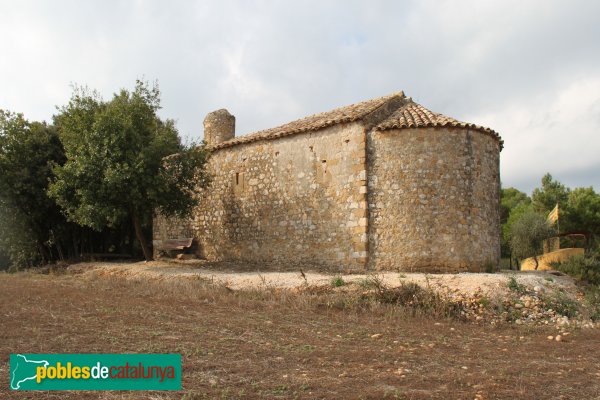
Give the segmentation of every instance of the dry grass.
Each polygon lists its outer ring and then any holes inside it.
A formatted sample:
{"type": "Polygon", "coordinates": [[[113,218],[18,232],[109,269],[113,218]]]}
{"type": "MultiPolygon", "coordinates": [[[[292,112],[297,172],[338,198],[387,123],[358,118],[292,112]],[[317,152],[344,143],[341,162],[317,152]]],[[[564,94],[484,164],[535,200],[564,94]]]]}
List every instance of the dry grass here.
{"type": "Polygon", "coordinates": [[[21,274],[0,275],[0,344],[2,351],[0,373],[4,378],[0,398],[8,397],[8,354],[17,352],[34,353],[128,352],[153,353],[175,352],[183,354],[183,392],[51,392],[43,393],[11,392],[10,398],[91,398],[114,399],[152,398],[158,399],[247,398],[397,398],[403,399],[456,398],[537,398],[598,398],[600,394],[600,369],[598,364],[600,332],[596,330],[574,331],[562,342],[549,342],[546,336],[557,332],[540,328],[494,327],[463,323],[439,313],[438,302],[414,287],[391,293],[373,286],[355,295],[344,288],[309,288],[300,292],[265,288],[237,292],[199,279],[164,280],[97,278],[90,276],[21,274]],[[407,299],[436,307],[408,307],[407,299]]]}

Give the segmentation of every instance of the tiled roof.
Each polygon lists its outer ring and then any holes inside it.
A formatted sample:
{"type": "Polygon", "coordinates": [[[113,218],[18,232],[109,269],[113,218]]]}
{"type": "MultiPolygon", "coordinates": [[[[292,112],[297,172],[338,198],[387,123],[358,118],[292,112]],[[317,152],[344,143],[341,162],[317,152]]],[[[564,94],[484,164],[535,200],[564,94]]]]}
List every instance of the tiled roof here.
{"type": "Polygon", "coordinates": [[[414,102],[405,96],[403,92],[399,92],[390,95],[342,107],[329,111],[316,114],[276,127],[237,137],[210,147],[214,150],[234,146],[240,144],[264,140],[269,140],[303,132],[314,131],[337,124],[361,120],[381,108],[398,107],[393,111],[387,111],[391,114],[381,122],[376,125],[374,129],[382,131],[392,129],[439,127],[464,128],[478,131],[491,136],[498,140],[502,148],[503,142],[498,134],[491,129],[469,123],[462,122],[438,113],[433,112],[414,102]]]}
{"type": "Polygon", "coordinates": [[[233,146],[238,144],[277,138],[302,132],[313,131],[337,124],[351,122],[359,120],[388,102],[394,98],[404,98],[404,93],[400,92],[386,96],[342,107],[329,111],[316,114],[276,127],[237,137],[213,146],[212,149],[216,149],[233,146]]]}
{"type": "Polygon", "coordinates": [[[381,131],[393,129],[418,128],[439,127],[448,127],[475,130],[491,136],[498,140],[502,149],[503,143],[498,133],[491,129],[474,124],[459,121],[441,114],[432,112],[419,104],[409,100],[395,111],[387,118],[373,128],[381,131]]]}

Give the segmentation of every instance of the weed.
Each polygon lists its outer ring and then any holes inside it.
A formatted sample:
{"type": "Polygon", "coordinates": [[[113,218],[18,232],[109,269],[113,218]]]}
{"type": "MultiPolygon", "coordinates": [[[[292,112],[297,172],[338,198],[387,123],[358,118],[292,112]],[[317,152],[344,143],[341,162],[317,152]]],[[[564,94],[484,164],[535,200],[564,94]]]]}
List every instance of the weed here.
{"type": "Polygon", "coordinates": [[[584,289],[585,298],[585,302],[588,308],[589,316],[592,321],[600,321],[600,285],[590,285],[584,289]]]}
{"type": "Polygon", "coordinates": [[[553,293],[545,296],[541,299],[548,307],[554,310],[557,314],[571,318],[575,317],[579,311],[579,307],[577,301],[572,298],[562,291],[557,291],[553,293]]]}
{"type": "Polygon", "coordinates": [[[356,282],[361,288],[366,289],[370,289],[371,287],[371,282],[369,278],[364,278],[357,281],[356,282]]]}
{"type": "Polygon", "coordinates": [[[288,386],[284,384],[279,384],[281,385],[277,385],[271,390],[272,394],[277,395],[284,395],[290,390],[289,386],[288,386]]]}
{"type": "Polygon", "coordinates": [[[484,264],[484,271],[487,273],[494,273],[497,271],[497,267],[495,263],[493,261],[489,260],[484,264]]]}
{"type": "Polygon", "coordinates": [[[399,279],[403,279],[407,277],[406,276],[404,273],[400,273],[399,275],[399,279]]]}
{"type": "Polygon", "coordinates": [[[203,394],[199,394],[191,391],[189,392],[184,394],[181,400],[196,400],[208,398],[203,394]]]}
{"type": "Polygon", "coordinates": [[[385,286],[382,277],[378,275],[369,275],[369,276],[359,281],[358,284],[364,289],[374,289],[378,290],[385,286]]]}
{"type": "Polygon", "coordinates": [[[514,276],[510,276],[507,283],[507,287],[512,291],[521,294],[525,294],[527,291],[525,286],[519,283],[518,282],[515,276],[513,275],[514,276]]]}
{"type": "Polygon", "coordinates": [[[553,282],[555,282],[554,278],[550,277],[545,277],[544,279],[549,282],[555,283],[553,282]]]}
{"type": "Polygon", "coordinates": [[[262,286],[268,286],[268,284],[266,280],[266,277],[259,273],[258,276],[261,281],[262,286]]]}
{"type": "Polygon", "coordinates": [[[306,344],[301,346],[300,346],[299,350],[302,352],[307,352],[311,353],[311,352],[315,351],[316,347],[312,345],[306,344]]]}
{"type": "Polygon", "coordinates": [[[299,386],[299,390],[303,391],[307,391],[310,390],[310,386],[307,384],[302,384],[299,386]]]}
{"type": "Polygon", "coordinates": [[[400,286],[395,288],[389,288],[380,280],[372,281],[373,291],[364,297],[378,304],[390,304],[400,306],[412,315],[425,315],[447,317],[458,317],[462,308],[460,304],[451,301],[430,288],[424,288],[413,282],[402,282],[400,286]]]}
{"type": "Polygon", "coordinates": [[[370,277],[374,288],[381,290],[387,288],[387,287],[384,280],[384,275],[381,275],[377,274],[370,277]]]}
{"type": "Polygon", "coordinates": [[[334,276],[331,281],[331,285],[334,287],[340,287],[345,285],[346,283],[341,276],[334,276]]]}
{"type": "Polygon", "coordinates": [[[488,308],[491,304],[491,303],[490,299],[486,297],[483,297],[479,299],[479,304],[483,305],[483,307],[488,308]]]}

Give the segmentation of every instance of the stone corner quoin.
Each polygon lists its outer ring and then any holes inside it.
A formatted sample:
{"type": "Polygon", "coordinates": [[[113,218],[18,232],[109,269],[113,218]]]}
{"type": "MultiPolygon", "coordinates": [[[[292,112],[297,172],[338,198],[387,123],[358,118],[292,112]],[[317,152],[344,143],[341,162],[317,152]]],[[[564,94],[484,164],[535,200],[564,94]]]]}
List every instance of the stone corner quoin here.
{"type": "Polygon", "coordinates": [[[235,138],[235,118],[224,109],[209,114],[205,120],[205,139],[212,152],[207,168],[212,177],[211,187],[199,190],[200,202],[189,219],[167,218],[155,215],[153,230],[154,242],[193,236],[197,255],[212,261],[236,261],[252,263],[278,263],[283,268],[314,268],[331,271],[395,270],[413,272],[445,272],[480,271],[491,263],[498,263],[500,255],[499,199],[500,193],[499,158],[503,142],[495,131],[434,113],[415,103],[401,92],[304,118],[282,126],[235,138]]]}

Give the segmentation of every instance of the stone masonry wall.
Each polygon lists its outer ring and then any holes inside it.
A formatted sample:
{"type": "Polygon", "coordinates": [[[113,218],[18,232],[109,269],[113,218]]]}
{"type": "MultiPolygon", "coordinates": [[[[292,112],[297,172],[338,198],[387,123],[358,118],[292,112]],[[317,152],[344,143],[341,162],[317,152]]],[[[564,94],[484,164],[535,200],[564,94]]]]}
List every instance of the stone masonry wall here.
{"type": "Polygon", "coordinates": [[[480,271],[489,262],[497,264],[500,255],[499,196],[499,143],[494,139],[477,131],[439,128],[421,128],[370,132],[368,137],[369,213],[369,267],[376,269],[394,269],[404,271],[454,272],[459,271],[480,271]]]}
{"type": "MultiPolygon", "coordinates": [[[[175,217],[167,218],[161,215],[155,215],[153,222],[153,242],[170,239],[181,239],[194,237],[193,223],[193,219],[184,219],[175,217]]],[[[159,254],[155,244],[154,251],[154,256],[158,258],[159,254]]]]}
{"type": "Polygon", "coordinates": [[[256,262],[277,262],[284,265],[300,265],[321,266],[331,270],[348,269],[364,269],[367,259],[366,151],[366,133],[361,123],[350,123],[268,141],[261,141],[220,149],[214,152],[209,162],[209,170],[213,177],[211,186],[201,194],[201,204],[194,212],[193,221],[167,220],[161,217],[154,219],[155,240],[169,239],[191,231],[198,241],[201,255],[210,260],[234,260],[256,262]]]}

